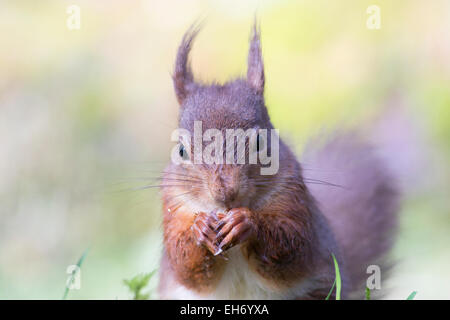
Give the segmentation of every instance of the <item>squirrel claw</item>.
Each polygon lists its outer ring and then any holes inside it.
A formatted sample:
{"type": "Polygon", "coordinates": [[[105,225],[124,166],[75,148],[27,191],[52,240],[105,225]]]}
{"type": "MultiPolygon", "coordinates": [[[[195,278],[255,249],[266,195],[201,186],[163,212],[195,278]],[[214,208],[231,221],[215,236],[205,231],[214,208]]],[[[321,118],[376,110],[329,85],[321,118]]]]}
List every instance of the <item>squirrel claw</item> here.
{"type": "Polygon", "coordinates": [[[218,248],[214,254],[214,256],[216,256],[222,253],[223,252],[222,248],[218,248]]]}
{"type": "Polygon", "coordinates": [[[229,249],[235,245],[243,242],[247,240],[252,234],[254,232],[253,223],[250,219],[250,211],[246,208],[237,208],[229,211],[229,212],[224,218],[220,220],[215,229],[217,233],[214,242],[216,244],[218,244],[218,249],[216,253],[225,251],[229,249]]]}
{"type": "Polygon", "coordinates": [[[215,235],[214,229],[217,218],[215,216],[209,215],[203,212],[199,212],[196,216],[193,224],[191,228],[194,236],[194,240],[198,246],[202,246],[206,248],[210,252],[213,254],[217,251],[217,247],[214,243],[215,235]]]}

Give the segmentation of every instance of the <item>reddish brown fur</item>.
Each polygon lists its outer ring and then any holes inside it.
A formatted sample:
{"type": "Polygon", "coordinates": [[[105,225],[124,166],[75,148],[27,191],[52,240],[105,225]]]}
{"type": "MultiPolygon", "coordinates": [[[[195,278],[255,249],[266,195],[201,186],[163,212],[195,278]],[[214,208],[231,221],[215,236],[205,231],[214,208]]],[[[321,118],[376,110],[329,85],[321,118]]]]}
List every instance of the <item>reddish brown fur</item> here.
{"type": "Polygon", "coordinates": [[[163,222],[165,231],[164,236],[165,250],[170,266],[175,272],[176,277],[179,282],[187,287],[200,291],[208,291],[218,281],[221,271],[224,266],[220,263],[219,258],[215,257],[207,248],[198,245],[191,227],[193,226],[195,218],[193,213],[184,212],[182,208],[177,209],[170,212],[166,209],[170,208],[165,203],[164,208],[165,213],[163,222]]]}

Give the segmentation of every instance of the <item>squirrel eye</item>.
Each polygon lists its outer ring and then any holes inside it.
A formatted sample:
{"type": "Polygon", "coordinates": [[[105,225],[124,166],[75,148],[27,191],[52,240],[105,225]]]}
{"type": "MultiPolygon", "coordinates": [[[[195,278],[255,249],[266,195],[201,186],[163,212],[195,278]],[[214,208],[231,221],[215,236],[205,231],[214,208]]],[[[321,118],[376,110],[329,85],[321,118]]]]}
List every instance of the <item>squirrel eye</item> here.
{"type": "Polygon", "coordinates": [[[184,145],[180,143],[179,152],[180,157],[184,159],[184,160],[188,160],[189,158],[189,156],[185,149],[184,145]]]}

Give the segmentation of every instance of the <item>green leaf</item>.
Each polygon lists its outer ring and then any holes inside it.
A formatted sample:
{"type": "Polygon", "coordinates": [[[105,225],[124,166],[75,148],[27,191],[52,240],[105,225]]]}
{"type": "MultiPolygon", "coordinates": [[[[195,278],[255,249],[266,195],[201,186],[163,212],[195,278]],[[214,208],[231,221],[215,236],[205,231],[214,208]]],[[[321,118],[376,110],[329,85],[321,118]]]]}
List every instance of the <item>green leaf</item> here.
{"type": "Polygon", "coordinates": [[[150,294],[148,293],[142,293],[142,291],[148,284],[150,280],[156,272],[157,271],[156,269],[149,273],[139,274],[129,280],[125,279],[124,283],[129,289],[132,292],[134,301],[135,300],[145,300],[149,299],[150,294]]]}
{"type": "MultiPolygon", "coordinates": [[[[69,283],[73,283],[77,274],[78,270],[81,270],[81,267],[88,253],[89,249],[88,247],[83,253],[79,259],[76,265],[78,268],[73,271],[70,277],[69,283]]],[[[69,286],[66,285],[66,287],[62,298],[64,301],[67,297],[69,292],[70,291],[69,286]]]]}
{"type": "Polygon", "coordinates": [[[415,297],[417,293],[417,291],[413,291],[407,298],[406,300],[413,300],[415,297]]]}

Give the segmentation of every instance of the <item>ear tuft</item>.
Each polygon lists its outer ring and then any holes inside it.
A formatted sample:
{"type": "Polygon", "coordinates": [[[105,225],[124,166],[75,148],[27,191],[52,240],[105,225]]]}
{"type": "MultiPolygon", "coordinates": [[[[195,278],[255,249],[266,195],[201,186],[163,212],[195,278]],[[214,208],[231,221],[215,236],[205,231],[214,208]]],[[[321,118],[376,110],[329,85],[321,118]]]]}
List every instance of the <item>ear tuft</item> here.
{"type": "Polygon", "coordinates": [[[195,87],[195,82],[190,65],[189,58],[189,54],[191,49],[192,43],[199,31],[200,27],[193,24],[187,31],[184,35],[181,43],[178,48],[175,65],[175,69],[172,77],[173,79],[174,87],[177,99],[180,105],[181,105],[191,90],[195,87]]]}
{"type": "Polygon", "coordinates": [[[265,81],[263,61],[262,57],[260,39],[260,29],[256,21],[255,21],[251,38],[249,52],[248,56],[248,60],[247,81],[251,87],[253,87],[258,93],[262,94],[264,90],[264,85],[265,81]]]}

